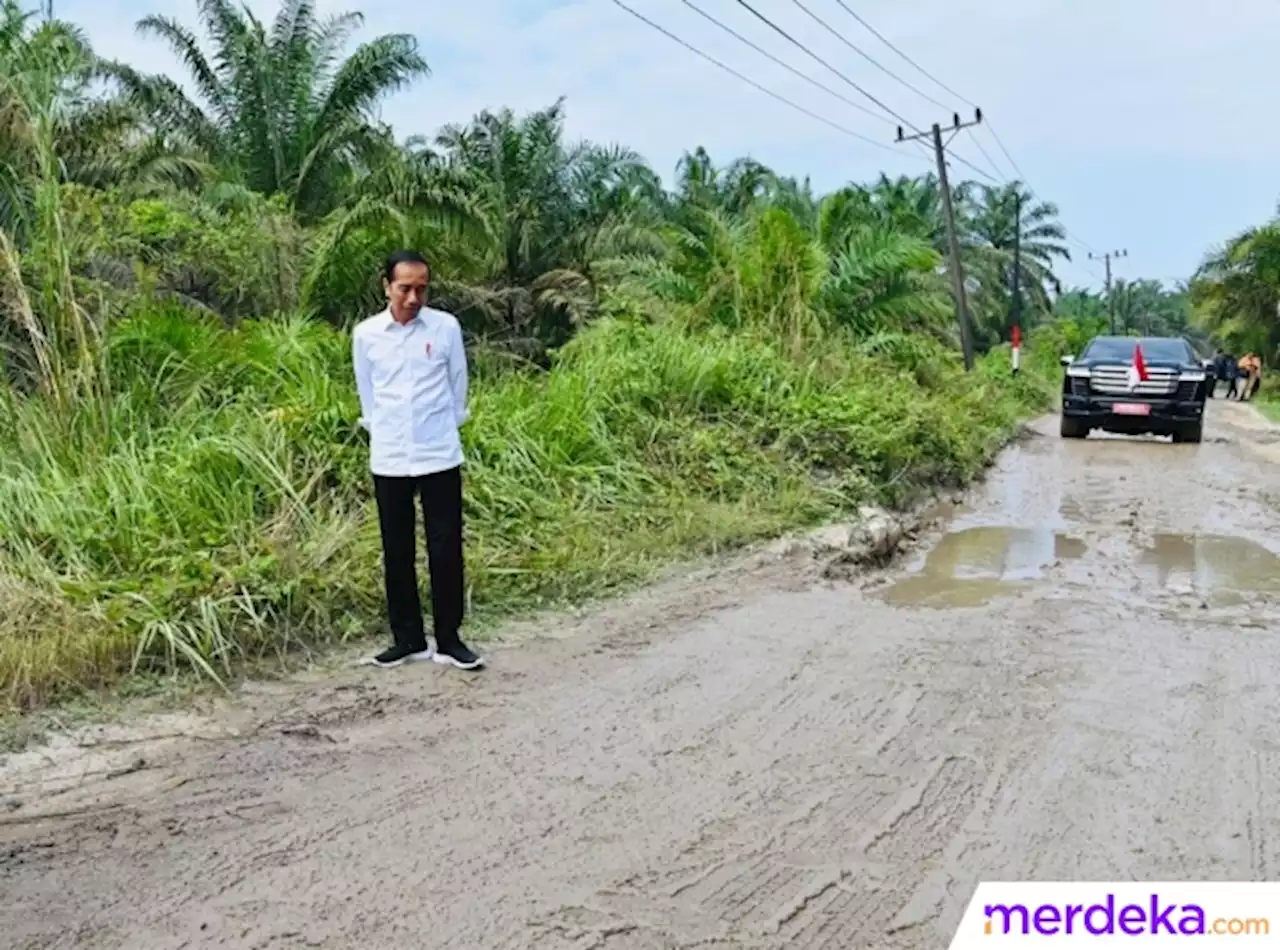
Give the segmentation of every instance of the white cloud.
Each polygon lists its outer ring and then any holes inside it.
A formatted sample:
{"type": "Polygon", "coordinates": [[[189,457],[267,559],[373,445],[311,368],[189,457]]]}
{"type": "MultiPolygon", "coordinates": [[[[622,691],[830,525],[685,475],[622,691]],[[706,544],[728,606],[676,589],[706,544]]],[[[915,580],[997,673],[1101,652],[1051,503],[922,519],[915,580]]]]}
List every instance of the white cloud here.
{"type": "MultiPolygon", "coordinates": [[[[973,5],[941,0],[844,0],[926,68],[983,108],[1035,189],[1059,204],[1068,227],[1099,250],[1126,245],[1131,255],[1122,274],[1168,277],[1189,272],[1207,245],[1271,213],[1276,195],[1271,170],[1280,138],[1271,116],[1271,47],[1280,30],[1280,8],[1271,0],[1234,0],[1209,14],[1202,0],[993,0],[973,5]]],[[[932,167],[926,151],[907,148],[900,156],[854,141],[766,97],[645,26],[608,0],[440,0],[421,6],[379,0],[321,1],[321,10],[363,9],[368,35],[395,30],[417,34],[435,75],[389,103],[383,114],[405,134],[428,133],[486,107],[534,110],[566,95],[569,136],[622,142],[644,153],[660,172],[668,175],[682,152],[702,144],[720,161],[748,153],[790,174],[810,174],[819,189],[886,171],[912,174],[932,167]]],[[[896,121],[878,122],[811,87],[719,31],[678,0],[626,0],[630,6],[771,89],[876,140],[891,143],[896,121]]],[[[803,13],[794,0],[750,0],[751,4],[885,103],[921,126],[950,117],[867,63],[803,13]]],[[[58,14],[83,23],[101,51],[162,71],[176,66],[162,48],[133,34],[132,22],[157,10],[195,24],[194,0],[59,0],[58,14]]],[[[691,0],[794,66],[856,101],[860,95],[752,17],[736,0],[691,0]]],[[[888,68],[943,101],[952,100],[853,21],[836,0],[802,1],[888,68]]],[[[960,135],[957,152],[984,167],[988,163],[970,137],[975,135],[1003,171],[1009,165],[986,129],[960,135]]],[[[1071,266],[1068,280],[1096,282],[1093,271],[1071,266]]],[[[271,16],[273,1],[251,0],[259,15],[271,16]]]]}

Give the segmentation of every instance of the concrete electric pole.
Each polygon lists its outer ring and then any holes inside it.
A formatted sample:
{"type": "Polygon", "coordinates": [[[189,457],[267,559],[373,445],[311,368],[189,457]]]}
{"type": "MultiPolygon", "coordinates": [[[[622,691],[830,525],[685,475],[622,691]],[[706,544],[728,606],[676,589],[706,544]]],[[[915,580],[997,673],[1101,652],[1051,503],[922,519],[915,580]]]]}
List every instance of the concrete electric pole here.
{"type": "Polygon", "coordinates": [[[942,137],[942,127],[936,122],[929,133],[922,132],[912,136],[905,136],[902,127],[898,127],[897,142],[912,141],[931,138],[935,153],[948,233],[951,282],[956,303],[962,349],[966,371],[971,371],[974,364],[973,344],[965,291],[964,277],[960,257],[952,196],[947,172],[946,147],[961,130],[982,123],[982,110],[976,109],[974,122],[962,123],[958,114],[953,115],[951,139],[944,143],[942,137]]]}
{"type": "Polygon", "coordinates": [[[1127,257],[1127,249],[1105,253],[1099,257],[1090,252],[1089,259],[1094,260],[1102,259],[1105,263],[1106,281],[1106,290],[1109,320],[1109,331],[1111,335],[1115,335],[1115,318],[1114,303],[1112,295],[1112,275],[1111,264],[1112,260],[1127,257]]]}
{"type": "Polygon", "coordinates": [[[1014,196],[1015,208],[1014,259],[1013,263],[1011,332],[1016,328],[1020,328],[1022,305],[1020,266],[1020,250],[1022,195],[1015,184],[1014,196]]]}

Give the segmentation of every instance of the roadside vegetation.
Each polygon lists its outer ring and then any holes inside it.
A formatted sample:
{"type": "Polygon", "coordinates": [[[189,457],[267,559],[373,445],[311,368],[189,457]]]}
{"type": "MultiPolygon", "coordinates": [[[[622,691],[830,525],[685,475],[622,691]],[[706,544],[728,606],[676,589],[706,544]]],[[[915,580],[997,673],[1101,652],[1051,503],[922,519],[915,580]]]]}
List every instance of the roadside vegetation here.
{"type": "Polygon", "coordinates": [[[1259,354],[1263,365],[1262,386],[1255,400],[1259,407],[1274,419],[1280,419],[1280,378],[1276,375],[1280,360],[1280,219],[1280,215],[1261,225],[1241,232],[1209,251],[1189,286],[1197,324],[1225,349],[1238,357],[1250,352],[1259,354]]]}
{"type": "Polygon", "coordinates": [[[372,116],[386,96],[428,75],[412,37],[388,35],[349,45],[358,15],[319,21],[305,0],[285,0],[272,23],[259,23],[225,0],[200,0],[200,24],[150,17],[138,27],[180,53],[198,98],[132,64],[100,61],[78,29],[0,1],[0,706],[23,711],[140,676],[194,673],[226,684],[248,662],[273,661],[379,631],[382,620],[378,543],[349,363],[349,323],[381,307],[377,263],[399,245],[424,249],[434,261],[433,302],[458,314],[471,343],[474,420],[466,427],[469,598],[481,618],[573,601],[643,580],[672,559],[718,550],[840,515],[864,503],[903,504],[925,488],[962,484],[979,472],[1023,417],[1052,405],[1062,329],[1054,317],[1054,264],[1068,256],[1054,207],[1012,185],[957,187],[980,361],[972,375],[963,371],[942,255],[943,233],[936,180],[886,177],[823,194],[747,159],[718,164],[700,148],[686,154],[671,185],[625,147],[566,141],[560,103],[526,116],[486,111],[427,140],[400,141],[372,116]],[[1045,324],[1019,378],[1010,375],[1008,345],[1015,196],[1024,195],[1024,322],[1045,324]]]}

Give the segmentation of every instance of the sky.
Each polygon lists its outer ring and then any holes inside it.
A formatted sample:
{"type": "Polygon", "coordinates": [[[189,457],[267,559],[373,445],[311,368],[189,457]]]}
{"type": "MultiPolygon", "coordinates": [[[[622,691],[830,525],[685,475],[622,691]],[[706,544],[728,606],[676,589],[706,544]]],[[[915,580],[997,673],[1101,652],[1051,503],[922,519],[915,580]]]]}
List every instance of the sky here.
{"type": "MultiPolygon", "coordinates": [[[[1054,202],[1071,236],[1073,261],[1058,268],[1065,285],[1101,288],[1104,266],[1087,252],[1128,251],[1113,266],[1114,277],[1172,280],[1188,278],[1209,248],[1272,216],[1280,199],[1276,157],[1280,152],[1280,124],[1275,123],[1273,47],[1280,30],[1280,5],[1273,0],[1221,0],[1210,16],[1204,0],[844,0],[859,16],[964,100],[940,88],[859,24],[837,0],[746,0],[846,78],[839,77],[751,14],[741,0],[624,0],[632,9],[772,91],[837,125],[888,147],[877,147],[788,107],[699,57],[607,0],[315,0],[322,14],[360,10],[366,23],[354,43],[388,31],[414,34],[433,73],[388,101],[382,114],[402,135],[433,134],[441,125],[464,122],[480,109],[532,111],[565,97],[567,137],[628,145],[669,180],[682,153],[702,145],[719,165],[748,155],[784,174],[809,177],[818,192],[887,174],[918,174],[934,168],[931,150],[894,144],[898,119],[888,117],[846,79],[921,130],[982,107],[984,123],[956,135],[949,175],[984,180],[959,160],[965,159],[999,180],[1024,179],[1040,199],[1054,202]],[[696,5],[791,66],[875,114],[865,112],[795,76],[698,15],[696,5]],[[889,75],[851,48],[855,46],[894,75],[889,75]]],[[[133,29],[140,17],[161,12],[195,27],[196,0],[54,0],[56,15],[84,26],[99,53],[157,72],[182,73],[167,47],[133,29]]],[[[248,0],[249,7],[269,21],[277,0],[248,0]]]]}

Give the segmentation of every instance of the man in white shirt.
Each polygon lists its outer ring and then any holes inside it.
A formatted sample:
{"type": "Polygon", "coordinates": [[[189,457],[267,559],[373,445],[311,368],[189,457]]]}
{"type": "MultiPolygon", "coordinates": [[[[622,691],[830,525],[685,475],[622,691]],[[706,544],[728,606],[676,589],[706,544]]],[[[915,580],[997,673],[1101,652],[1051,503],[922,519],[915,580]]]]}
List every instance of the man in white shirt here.
{"type": "Polygon", "coordinates": [[[461,467],[464,461],[458,428],[467,420],[467,362],[460,326],[454,315],[425,306],[430,273],[428,262],[417,252],[399,251],[388,257],[383,274],[388,309],[359,323],[353,331],[352,352],[355,377],[362,411],[361,423],[370,435],[370,465],[374,480],[383,551],[385,591],[394,646],[368,661],[380,667],[392,667],[427,658],[463,669],[478,669],[484,662],[462,642],[459,631],[464,615],[463,515],[461,467]],[[434,653],[426,638],[417,581],[415,497],[421,500],[426,533],[435,642],[434,653]]]}

